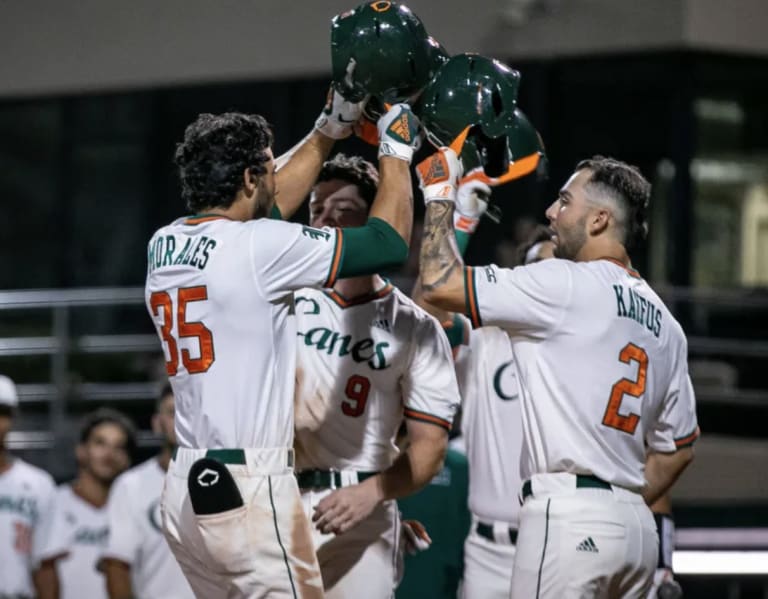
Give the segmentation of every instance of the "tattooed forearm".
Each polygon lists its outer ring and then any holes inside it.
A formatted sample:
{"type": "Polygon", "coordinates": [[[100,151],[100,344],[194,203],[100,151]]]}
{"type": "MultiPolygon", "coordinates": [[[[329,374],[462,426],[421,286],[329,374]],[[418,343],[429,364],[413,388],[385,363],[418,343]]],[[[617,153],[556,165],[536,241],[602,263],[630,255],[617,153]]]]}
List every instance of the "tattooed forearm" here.
{"type": "Polygon", "coordinates": [[[463,264],[456,245],[453,228],[453,215],[454,207],[452,202],[444,201],[431,201],[426,208],[423,236],[420,255],[420,264],[422,284],[424,291],[429,292],[445,284],[454,276],[461,275],[463,264]]]}

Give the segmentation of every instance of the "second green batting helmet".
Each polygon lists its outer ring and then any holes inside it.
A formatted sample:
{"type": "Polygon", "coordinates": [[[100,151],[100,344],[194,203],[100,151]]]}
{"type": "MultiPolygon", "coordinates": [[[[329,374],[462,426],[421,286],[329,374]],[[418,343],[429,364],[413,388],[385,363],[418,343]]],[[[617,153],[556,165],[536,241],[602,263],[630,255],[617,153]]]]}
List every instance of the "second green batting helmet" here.
{"type": "Polygon", "coordinates": [[[467,135],[460,152],[466,173],[480,165],[490,178],[512,180],[535,169],[543,149],[539,135],[522,112],[517,107],[517,96],[520,79],[519,73],[498,61],[475,54],[461,54],[450,58],[440,69],[423,91],[416,107],[428,140],[437,147],[450,145],[458,137],[467,135]],[[525,165],[533,165],[530,169],[519,164],[512,177],[512,163],[530,156],[525,165]]]}

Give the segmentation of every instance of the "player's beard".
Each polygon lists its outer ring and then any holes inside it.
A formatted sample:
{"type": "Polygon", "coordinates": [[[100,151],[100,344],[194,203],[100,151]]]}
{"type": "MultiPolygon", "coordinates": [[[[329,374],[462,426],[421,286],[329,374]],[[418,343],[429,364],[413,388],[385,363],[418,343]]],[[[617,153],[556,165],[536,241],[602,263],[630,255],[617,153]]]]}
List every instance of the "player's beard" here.
{"type": "Polygon", "coordinates": [[[275,193],[274,184],[271,189],[266,183],[264,177],[260,177],[259,186],[257,193],[257,200],[255,203],[253,217],[255,219],[262,218],[270,216],[272,209],[275,204],[275,193]]]}
{"type": "Polygon", "coordinates": [[[587,214],[571,227],[557,230],[557,242],[553,251],[554,256],[561,259],[574,260],[587,240],[586,228],[587,214]]]}

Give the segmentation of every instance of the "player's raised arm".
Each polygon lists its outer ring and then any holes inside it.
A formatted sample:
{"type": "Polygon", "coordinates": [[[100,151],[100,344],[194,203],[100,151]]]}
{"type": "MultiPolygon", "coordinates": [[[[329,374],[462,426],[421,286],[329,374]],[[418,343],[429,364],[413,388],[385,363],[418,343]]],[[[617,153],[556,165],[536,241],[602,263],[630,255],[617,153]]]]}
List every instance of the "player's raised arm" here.
{"type": "Polygon", "coordinates": [[[454,149],[444,147],[417,166],[417,170],[426,207],[420,257],[420,269],[422,292],[425,301],[439,308],[454,312],[467,312],[467,307],[464,274],[464,263],[454,235],[454,207],[461,170],[461,165],[454,149]]]}
{"type": "Polygon", "coordinates": [[[326,104],[316,122],[313,131],[287,152],[276,158],[276,185],[279,192],[275,198],[275,205],[283,218],[290,218],[299,208],[307,196],[324,162],[327,158],[336,140],[342,139],[352,135],[353,125],[360,118],[364,102],[355,103],[347,101],[337,92],[331,89],[326,104]]]}

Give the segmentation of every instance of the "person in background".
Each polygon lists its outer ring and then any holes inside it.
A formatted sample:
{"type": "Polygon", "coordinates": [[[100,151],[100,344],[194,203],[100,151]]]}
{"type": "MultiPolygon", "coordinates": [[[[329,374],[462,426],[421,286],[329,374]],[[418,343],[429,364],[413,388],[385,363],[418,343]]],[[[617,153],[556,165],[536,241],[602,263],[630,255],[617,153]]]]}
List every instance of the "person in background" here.
{"type": "Polygon", "coordinates": [[[55,483],[50,474],[8,453],[6,440],[18,407],[18,397],[15,383],[8,377],[0,374],[0,597],[11,597],[19,599],[57,599],[59,589],[56,570],[40,568],[39,555],[50,526],[52,509],[55,493],[55,483]]]}
{"type": "Polygon", "coordinates": [[[109,539],[101,554],[100,568],[106,575],[107,591],[110,599],[192,599],[194,595],[176,560],[173,556],[162,533],[160,499],[166,471],[176,444],[174,425],[174,396],[170,385],[166,383],[161,390],[152,419],[152,431],[162,438],[163,445],[159,454],[120,475],[112,485],[107,506],[109,539]]]}
{"type": "Polygon", "coordinates": [[[52,508],[52,525],[41,554],[44,570],[56,569],[60,583],[62,599],[107,599],[105,579],[96,568],[98,558],[107,541],[109,532],[106,505],[111,485],[117,476],[129,467],[135,446],[134,425],[122,413],[109,409],[100,409],[86,416],[81,428],[79,441],[76,447],[78,470],[76,478],[71,482],[58,486],[52,508]]]}

